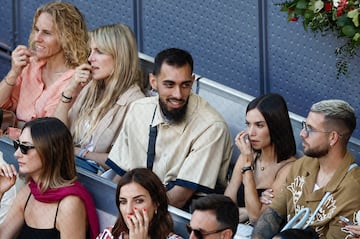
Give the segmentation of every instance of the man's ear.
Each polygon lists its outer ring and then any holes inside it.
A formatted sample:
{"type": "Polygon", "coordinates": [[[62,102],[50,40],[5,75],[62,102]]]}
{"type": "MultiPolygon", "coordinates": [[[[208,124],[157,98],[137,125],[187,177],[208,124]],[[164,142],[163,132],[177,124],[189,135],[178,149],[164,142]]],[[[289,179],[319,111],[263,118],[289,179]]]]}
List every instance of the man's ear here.
{"type": "Polygon", "coordinates": [[[192,74],[192,84],[194,84],[195,80],[195,74],[192,74]]]}
{"type": "Polygon", "coordinates": [[[329,143],[331,147],[335,145],[339,140],[340,136],[338,135],[340,134],[335,131],[332,131],[330,134],[329,139],[329,143]]]}
{"type": "Polygon", "coordinates": [[[233,237],[233,233],[231,229],[228,229],[224,230],[221,234],[221,239],[231,239],[233,237]]]}
{"type": "Polygon", "coordinates": [[[157,83],[156,76],[151,73],[149,73],[149,82],[152,88],[152,89],[157,90],[157,83]]]}

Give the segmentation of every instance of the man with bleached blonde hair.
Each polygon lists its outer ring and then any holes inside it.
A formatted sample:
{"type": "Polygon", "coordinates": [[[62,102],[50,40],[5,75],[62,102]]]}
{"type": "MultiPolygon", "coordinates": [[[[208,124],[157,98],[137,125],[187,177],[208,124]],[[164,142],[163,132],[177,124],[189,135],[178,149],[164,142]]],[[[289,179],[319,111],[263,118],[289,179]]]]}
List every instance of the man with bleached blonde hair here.
{"type": "MultiPolygon", "coordinates": [[[[321,101],[312,105],[306,120],[302,124],[303,128],[300,134],[305,156],[295,162],[286,180],[286,186],[282,192],[274,198],[272,203],[261,216],[255,226],[252,237],[258,239],[271,238],[280,231],[282,226],[291,219],[301,210],[305,208],[310,209],[310,215],[303,227],[312,227],[318,234],[320,239],[331,239],[344,238],[350,235],[349,231],[342,230],[342,225],[338,223],[340,215],[351,218],[354,212],[360,209],[360,194],[356,193],[360,187],[360,169],[356,164],[354,158],[347,149],[347,144],[356,126],[356,118],[354,109],[346,101],[333,99],[321,101]]],[[[286,227],[292,227],[289,223],[286,227]]]]}

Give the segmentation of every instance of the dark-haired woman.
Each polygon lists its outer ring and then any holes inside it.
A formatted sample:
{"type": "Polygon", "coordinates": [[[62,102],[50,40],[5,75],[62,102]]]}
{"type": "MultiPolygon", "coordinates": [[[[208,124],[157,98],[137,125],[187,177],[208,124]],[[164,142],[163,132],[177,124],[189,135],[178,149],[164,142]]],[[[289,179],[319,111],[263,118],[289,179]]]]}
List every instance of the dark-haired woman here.
{"type": "Polygon", "coordinates": [[[256,98],[248,104],[246,111],[246,123],[247,127],[246,131],[242,131],[235,137],[235,143],[241,152],[235,165],[231,179],[225,191],[225,195],[229,196],[234,201],[238,203],[240,216],[240,221],[245,222],[248,218],[251,223],[255,223],[268,204],[260,202],[261,193],[266,190],[273,196],[277,194],[285,182],[286,176],[295,158],[296,148],[292,129],[285,100],[279,94],[267,94],[256,98]]]}
{"type": "MultiPolygon", "coordinates": [[[[71,134],[67,127],[58,118],[39,118],[25,123],[18,140],[14,141],[14,146],[16,150],[14,154],[18,161],[19,173],[25,175],[27,184],[17,193],[15,200],[4,221],[0,226],[0,239],[16,238],[20,239],[41,238],[63,239],[68,238],[75,238],[82,239],[89,238],[94,239],[99,232],[99,228],[95,205],[89,193],[76,179],[77,177],[74,158],[73,142],[71,134]]],[[[17,175],[14,165],[4,163],[0,165],[0,197],[15,184],[17,175]]]]}
{"type": "Polygon", "coordinates": [[[119,214],[114,226],[106,229],[96,238],[101,239],[111,239],[116,238],[127,239],[181,239],[181,237],[173,233],[172,234],[173,224],[168,208],[168,199],[166,194],[166,190],[159,178],[150,170],[146,168],[136,168],[129,171],[123,176],[118,184],[116,192],[116,203],[120,213],[119,214]]]}

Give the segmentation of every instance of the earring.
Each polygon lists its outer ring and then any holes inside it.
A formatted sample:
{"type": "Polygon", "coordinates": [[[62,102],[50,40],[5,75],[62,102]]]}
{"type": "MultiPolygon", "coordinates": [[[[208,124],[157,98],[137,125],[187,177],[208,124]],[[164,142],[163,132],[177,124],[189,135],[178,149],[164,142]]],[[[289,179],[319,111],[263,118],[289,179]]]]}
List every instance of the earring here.
{"type": "Polygon", "coordinates": [[[149,94],[149,96],[156,96],[158,94],[157,90],[156,90],[152,88],[151,87],[149,94]]]}
{"type": "Polygon", "coordinates": [[[157,213],[157,208],[155,211],[155,216],[157,213]]]}

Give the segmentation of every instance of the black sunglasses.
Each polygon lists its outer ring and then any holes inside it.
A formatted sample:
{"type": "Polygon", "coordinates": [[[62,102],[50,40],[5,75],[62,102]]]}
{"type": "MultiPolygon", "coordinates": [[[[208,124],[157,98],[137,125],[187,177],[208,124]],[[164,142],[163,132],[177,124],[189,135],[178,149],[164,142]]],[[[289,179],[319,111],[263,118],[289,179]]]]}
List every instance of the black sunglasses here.
{"type": "Polygon", "coordinates": [[[186,226],[187,231],[190,236],[191,232],[194,232],[195,237],[198,239],[203,239],[205,235],[206,236],[212,234],[218,233],[223,231],[227,229],[229,229],[230,228],[225,228],[212,231],[205,231],[201,229],[193,229],[188,223],[186,226]]]}
{"type": "Polygon", "coordinates": [[[20,149],[21,153],[26,155],[30,149],[34,149],[36,147],[34,146],[27,145],[21,144],[18,140],[14,140],[13,143],[13,145],[16,151],[20,146],[20,149]]]}

